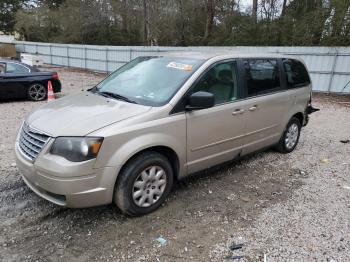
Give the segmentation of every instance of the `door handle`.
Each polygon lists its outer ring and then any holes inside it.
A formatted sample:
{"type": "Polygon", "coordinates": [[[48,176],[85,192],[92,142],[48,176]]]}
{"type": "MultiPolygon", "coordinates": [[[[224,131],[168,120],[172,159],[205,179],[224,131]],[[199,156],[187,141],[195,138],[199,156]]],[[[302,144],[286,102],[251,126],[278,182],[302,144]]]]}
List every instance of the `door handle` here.
{"type": "Polygon", "coordinates": [[[251,107],[250,106],[249,111],[255,111],[257,109],[257,105],[255,105],[251,107]]]}
{"type": "Polygon", "coordinates": [[[232,115],[236,115],[244,113],[244,110],[242,109],[236,109],[233,113],[232,111],[232,115]]]}

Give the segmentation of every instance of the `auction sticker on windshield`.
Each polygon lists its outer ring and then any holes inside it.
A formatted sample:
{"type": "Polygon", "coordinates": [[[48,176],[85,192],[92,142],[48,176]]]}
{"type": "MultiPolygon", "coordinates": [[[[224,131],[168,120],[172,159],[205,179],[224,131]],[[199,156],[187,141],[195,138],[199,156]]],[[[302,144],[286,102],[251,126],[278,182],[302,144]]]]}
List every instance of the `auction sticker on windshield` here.
{"type": "Polygon", "coordinates": [[[189,64],[185,64],[174,62],[170,62],[167,66],[167,67],[172,68],[188,71],[192,71],[193,66],[189,64]]]}

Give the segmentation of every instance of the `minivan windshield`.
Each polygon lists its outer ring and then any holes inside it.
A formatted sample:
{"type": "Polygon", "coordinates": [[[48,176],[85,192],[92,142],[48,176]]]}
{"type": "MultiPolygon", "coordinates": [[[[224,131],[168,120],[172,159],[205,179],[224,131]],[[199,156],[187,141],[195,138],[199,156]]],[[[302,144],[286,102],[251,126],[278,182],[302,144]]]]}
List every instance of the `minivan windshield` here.
{"type": "Polygon", "coordinates": [[[204,60],[188,58],[170,57],[140,57],[135,59],[118,69],[95,87],[92,91],[103,95],[133,103],[151,106],[161,106],[165,104],[172,98],[187,79],[203,64],[204,60]]]}

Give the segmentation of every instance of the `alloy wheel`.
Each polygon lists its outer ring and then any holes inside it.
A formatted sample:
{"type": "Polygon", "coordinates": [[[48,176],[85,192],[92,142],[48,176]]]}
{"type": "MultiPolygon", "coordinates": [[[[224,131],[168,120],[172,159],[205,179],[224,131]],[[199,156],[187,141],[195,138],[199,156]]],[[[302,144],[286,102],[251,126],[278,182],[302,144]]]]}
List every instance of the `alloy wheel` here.
{"type": "Polygon", "coordinates": [[[40,84],[35,84],[31,85],[28,91],[29,98],[35,101],[40,101],[45,99],[46,95],[46,90],[44,86],[40,84]]]}
{"type": "Polygon", "coordinates": [[[295,123],[293,123],[288,129],[287,133],[286,134],[285,140],[285,144],[288,149],[292,149],[295,145],[297,141],[299,134],[299,128],[297,124],[295,123]]]}
{"type": "Polygon", "coordinates": [[[137,177],[134,183],[132,192],[132,196],[135,204],[140,207],[148,207],[154,204],[160,199],[163,194],[166,187],[167,182],[165,170],[159,166],[149,166],[140,173],[137,177]]]}

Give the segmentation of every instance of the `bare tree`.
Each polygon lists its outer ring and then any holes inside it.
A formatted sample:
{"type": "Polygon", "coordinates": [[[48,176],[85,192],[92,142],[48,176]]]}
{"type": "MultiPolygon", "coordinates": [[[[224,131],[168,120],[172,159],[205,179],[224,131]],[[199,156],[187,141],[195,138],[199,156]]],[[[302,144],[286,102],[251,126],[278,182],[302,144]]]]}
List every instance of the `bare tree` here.
{"type": "Polygon", "coordinates": [[[149,44],[150,36],[150,23],[149,10],[149,6],[150,4],[148,0],[143,0],[143,17],[144,21],[143,30],[143,41],[145,45],[147,45],[149,44]]]}
{"type": "Polygon", "coordinates": [[[210,44],[221,45],[331,45],[350,45],[350,0],[256,0],[250,1],[251,14],[249,17],[239,6],[239,0],[0,0],[0,23],[6,31],[16,31],[26,40],[51,42],[97,44],[126,45],[206,45],[210,44]],[[32,3],[27,5],[21,5],[15,17],[11,16],[16,22],[14,29],[7,29],[1,18],[8,24],[8,13],[5,7],[15,1],[32,3]]]}
{"type": "Polygon", "coordinates": [[[286,12],[287,2],[287,0],[283,0],[282,9],[281,13],[281,17],[284,17],[286,12]]]}
{"type": "Polygon", "coordinates": [[[252,15],[253,18],[256,24],[257,21],[257,16],[258,4],[258,0],[253,0],[252,15]]]}
{"type": "Polygon", "coordinates": [[[181,38],[180,40],[180,44],[184,46],[185,44],[186,46],[185,35],[185,24],[184,9],[184,5],[183,0],[178,0],[178,5],[180,16],[180,24],[181,22],[180,31],[181,38]]]}
{"type": "Polygon", "coordinates": [[[122,19],[122,30],[127,34],[129,30],[129,23],[128,18],[130,17],[128,5],[128,0],[120,0],[121,7],[120,8],[121,12],[120,12],[122,19]]]}
{"type": "Polygon", "coordinates": [[[206,0],[206,24],[204,38],[204,42],[207,42],[208,39],[211,34],[213,26],[214,20],[214,8],[215,10],[214,4],[214,0],[206,0]]]}

